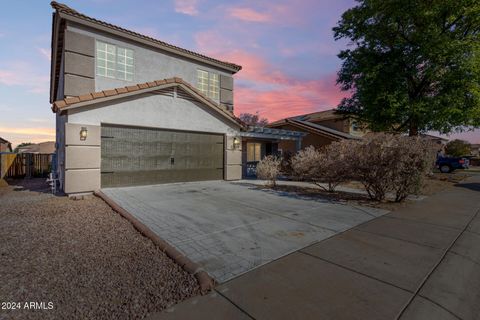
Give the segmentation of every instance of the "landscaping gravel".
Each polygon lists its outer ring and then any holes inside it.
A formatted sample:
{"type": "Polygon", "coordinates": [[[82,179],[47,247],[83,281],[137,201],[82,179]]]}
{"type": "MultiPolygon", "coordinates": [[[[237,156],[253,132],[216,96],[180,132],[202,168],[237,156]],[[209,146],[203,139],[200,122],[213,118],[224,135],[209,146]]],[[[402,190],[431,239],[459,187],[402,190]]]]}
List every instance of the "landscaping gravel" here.
{"type": "Polygon", "coordinates": [[[12,187],[0,187],[0,299],[1,307],[9,307],[5,303],[9,302],[20,303],[20,310],[0,310],[0,319],[142,319],[150,313],[160,311],[189,297],[199,294],[199,286],[194,276],[189,274],[171,260],[150,241],[134,229],[131,224],[114,211],[100,199],[93,196],[83,200],[70,200],[65,197],[56,197],[47,193],[27,191],[14,191],[12,187]],[[37,302],[37,310],[25,309],[25,302],[37,302]]]}

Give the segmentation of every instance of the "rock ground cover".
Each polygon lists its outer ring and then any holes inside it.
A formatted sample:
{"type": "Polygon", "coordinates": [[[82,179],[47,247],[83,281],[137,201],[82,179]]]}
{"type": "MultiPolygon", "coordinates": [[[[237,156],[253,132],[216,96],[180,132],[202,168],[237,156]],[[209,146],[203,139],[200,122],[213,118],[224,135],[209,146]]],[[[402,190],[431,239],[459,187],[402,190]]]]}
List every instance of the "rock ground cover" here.
{"type": "Polygon", "coordinates": [[[195,277],[189,274],[171,260],[150,241],[135,230],[129,222],[124,219],[100,199],[92,196],[86,199],[76,201],[63,197],[56,197],[44,192],[49,189],[43,187],[42,192],[25,191],[14,191],[13,186],[0,188],[0,302],[22,302],[22,310],[0,310],[0,319],[141,319],[150,313],[160,311],[187,298],[199,294],[199,287],[195,277]],[[23,309],[25,302],[53,302],[53,310],[33,310],[23,309]]]}

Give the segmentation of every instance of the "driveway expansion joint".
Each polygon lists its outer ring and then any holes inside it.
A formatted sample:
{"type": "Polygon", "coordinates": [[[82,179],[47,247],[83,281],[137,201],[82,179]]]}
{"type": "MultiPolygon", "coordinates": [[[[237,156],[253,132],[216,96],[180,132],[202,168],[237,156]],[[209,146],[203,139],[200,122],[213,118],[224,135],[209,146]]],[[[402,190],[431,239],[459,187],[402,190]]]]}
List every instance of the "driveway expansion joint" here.
{"type": "Polygon", "coordinates": [[[391,219],[394,219],[406,221],[413,222],[421,224],[429,225],[437,227],[446,228],[451,230],[458,231],[462,229],[449,226],[442,225],[424,221],[416,220],[418,219],[407,218],[403,217],[393,216],[389,213],[387,215],[386,213],[383,217],[391,219]]]}
{"type": "MultiPolygon", "coordinates": [[[[422,243],[417,242],[409,240],[406,240],[398,237],[394,237],[387,235],[370,231],[364,230],[360,228],[354,227],[353,230],[361,232],[370,234],[372,235],[384,237],[389,239],[396,240],[409,243],[412,244],[429,248],[433,249],[437,249],[441,250],[441,248],[440,248],[422,243]]],[[[373,221],[375,220],[370,220],[373,221]]]]}
{"type": "MultiPolygon", "coordinates": [[[[416,296],[420,295],[419,293],[430,277],[442,262],[446,256],[451,250],[457,241],[468,228],[474,219],[479,215],[480,209],[477,209],[466,225],[460,231],[450,244],[445,250],[439,260],[432,268],[429,272],[424,278],[409,300],[400,311],[395,319],[398,320],[400,319],[406,310],[413,301],[416,296]]],[[[444,306],[438,305],[447,310],[444,306]]],[[[460,316],[455,316],[458,318],[460,316]]]]}
{"type": "Polygon", "coordinates": [[[443,310],[447,312],[451,315],[457,319],[462,320],[464,320],[458,316],[454,313],[445,307],[443,306],[439,303],[433,300],[426,296],[419,294],[418,295],[418,296],[428,301],[437,306],[443,310]]]}
{"type": "MultiPolygon", "coordinates": [[[[234,203],[243,205],[245,207],[252,209],[258,210],[274,216],[277,217],[283,218],[297,222],[305,223],[305,224],[319,228],[333,232],[337,232],[339,231],[323,226],[314,224],[310,222],[300,221],[296,219],[279,214],[271,211],[256,207],[248,205],[248,204],[237,201],[230,199],[225,200],[228,202],[232,202],[234,203]]],[[[308,211],[313,210],[318,208],[313,208],[308,210],[308,211]]]]}
{"type": "Polygon", "coordinates": [[[340,268],[344,269],[357,274],[382,283],[410,293],[414,293],[412,291],[405,288],[399,287],[399,286],[381,279],[372,276],[358,271],[329,260],[309,253],[305,252],[301,248],[298,252],[303,254],[320,260],[336,266],[340,268]]]}
{"type": "Polygon", "coordinates": [[[254,320],[256,320],[256,318],[255,318],[245,310],[243,309],[236,303],[221,292],[215,288],[214,290],[217,294],[221,296],[225,299],[235,307],[251,319],[254,320]]]}

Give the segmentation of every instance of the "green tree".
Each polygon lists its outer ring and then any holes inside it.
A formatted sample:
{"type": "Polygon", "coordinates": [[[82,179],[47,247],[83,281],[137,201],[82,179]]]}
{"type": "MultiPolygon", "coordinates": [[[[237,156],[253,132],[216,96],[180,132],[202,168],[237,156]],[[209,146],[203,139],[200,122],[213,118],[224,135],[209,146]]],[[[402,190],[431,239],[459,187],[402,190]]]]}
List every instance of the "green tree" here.
{"type": "Polygon", "coordinates": [[[476,0],[357,0],[358,5],[344,12],[341,19],[333,30],[335,39],[349,39],[351,43],[347,49],[340,52],[338,56],[343,62],[337,81],[343,90],[351,91],[351,97],[342,100],[338,109],[355,114],[368,123],[373,130],[407,132],[412,135],[431,130],[439,131],[443,133],[480,126],[480,2],[476,0]]]}
{"type": "Polygon", "coordinates": [[[28,142],[24,142],[22,143],[21,143],[14,148],[13,152],[16,153],[18,152],[19,148],[26,146],[32,145],[34,143],[28,142]]]}
{"type": "Polygon", "coordinates": [[[471,151],[471,144],[466,141],[458,139],[456,139],[447,143],[446,148],[446,153],[451,156],[458,157],[468,155],[470,155],[471,151]]]}

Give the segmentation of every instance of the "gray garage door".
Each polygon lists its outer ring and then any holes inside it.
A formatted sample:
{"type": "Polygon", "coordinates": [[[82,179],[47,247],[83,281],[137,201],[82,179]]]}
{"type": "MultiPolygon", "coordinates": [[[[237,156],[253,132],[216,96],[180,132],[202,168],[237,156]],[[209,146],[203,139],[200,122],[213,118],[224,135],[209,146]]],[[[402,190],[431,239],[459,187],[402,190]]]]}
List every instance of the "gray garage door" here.
{"type": "Polygon", "coordinates": [[[223,180],[223,171],[224,139],[223,135],[180,131],[110,125],[102,125],[101,156],[101,181],[102,187],[110,187],[143,185],[164,183],[209,180],[223,180]]]}

